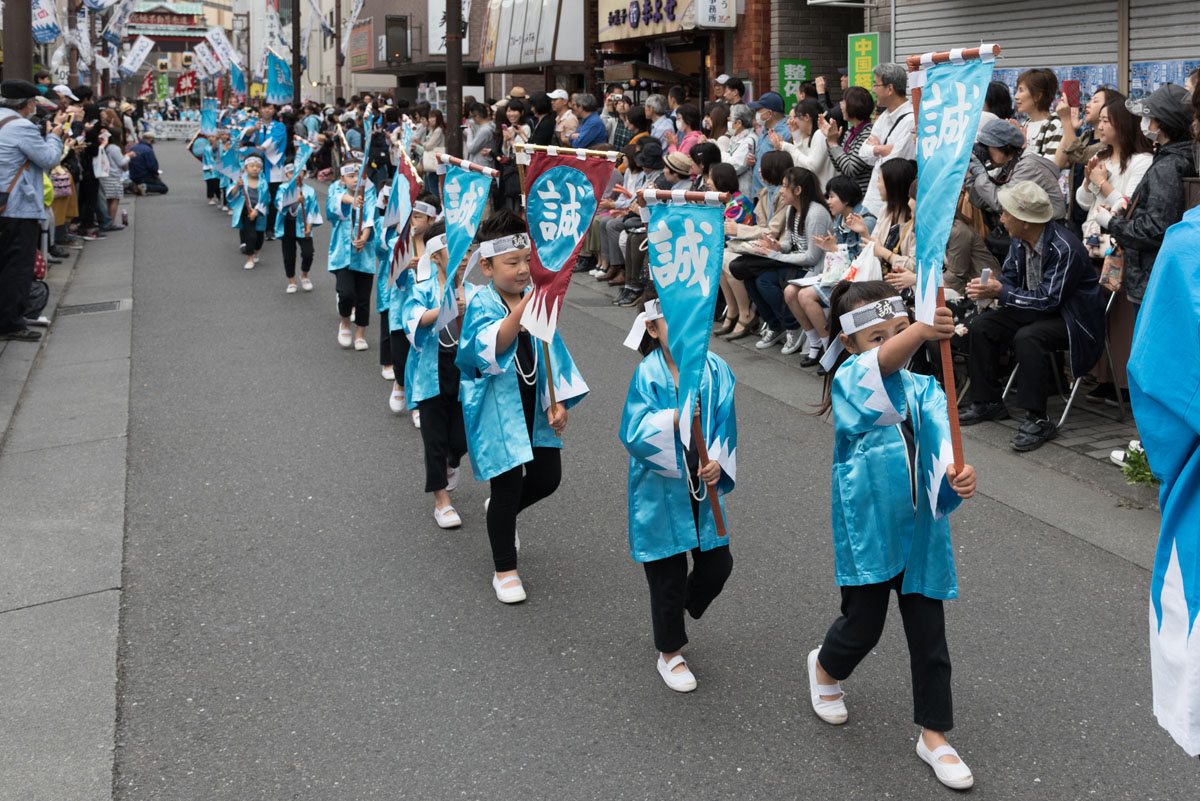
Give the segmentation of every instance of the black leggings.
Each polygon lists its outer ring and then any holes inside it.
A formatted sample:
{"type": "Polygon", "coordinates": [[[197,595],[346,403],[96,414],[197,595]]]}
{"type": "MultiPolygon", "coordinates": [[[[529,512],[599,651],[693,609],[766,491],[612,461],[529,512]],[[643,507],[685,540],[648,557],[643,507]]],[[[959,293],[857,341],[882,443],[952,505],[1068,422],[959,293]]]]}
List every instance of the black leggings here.
{"type": "Polygon", "coordinates": [[[385,308],[380,314],[380,335],[379,362],[381,366],[387,366],[393,364],[391,336],[389,329],[389,311],[385,308]]]}
{"type": "Polygon", "coordinates": [[[828,630],[819,654],[820,664],[830,676],[840,681],[846,679],[879,641],[885,624],[891,591],[896,590],[909,650],[914,702],[914,720],[916,724],[934,731],[945,732],[953,728],[951,685],[951,666],[946,639],[943,602],[918,594],[900,594],[904,573],[888,581],[876,584],[841,587],[841,615],[828,630]]]}
{"type": "Polygon", "coordinates": [[[353,308],[355,325],[365,327],[370,323],[370,302],[372,287],[376,278],[373,274],[351,270],[347,267],[334,271],[338,303],[339,315],[343,318],[348,318],[353,308]]]}
{"type": "MultiPolygon", "coordinates": [[[[533,447],[533,460],[490,479],[491,497],[487,514],[487,527],[496,573],[515,570],[517,566],[517,553],[515,548],[516,518],[520,512],[552,494],[557,488],[561,479],[561,450],[554,447],[533,447]]],[[[422,430],[425,424],[422,413],[422,430]]]]}
{"type": "Polygon", "coordinates": [[[427,493],[445,489],[447,485],[447,467],[457,468],[467,450],[467,445],[462,407],[458,399],[460,372],[456,365],[454,352],[439,351],[439,395],[420,401],[417,407],[420,412],[421,426],[420,430],[424,448],[426,479],[425,489],[427,493]]]}
{"type": "Polygon", "coordinates": [[[388,332],[386,340],[389,344],[388,349],[395,375],[395,380],[402,389],[405,385],[405,378],[404,374],[411,345],[403,328],[388,332]]]}
{"type": "Polygon", "coordinates": [[[314,246],[312,237],[297,237],[291,225],[286,225],[281,243],[284,266],[286,277],[290,279],[296,276],[296,247],[299,246],[301,257],[301,263],[300,272],[305,275],[309,274],[314,258],[314,246]]]}
{"type": "Polygon", "coordinates": [[[680,649],[688,642],[685,629],[684,610],[695,619],[699,619],[710,604],[720,593],[732,570],[733,562],[728,545],[702,551],[698,548],[692,549],[693,569],[689,575],[686,552],[643,564],[650,591],[651,613],[655,645],[661,653],[671,653],[680,649]]]}
{"type": "Polygon", "coordinates": [[[268,183],[269,190],[267,232],[269,230],[272,240],[274,237],[277,209],[275,199],[281,182],[268,183]]]}
{"type": "Polygon", "coordinates": [[[257,220],[249,219],[249,211],[244,208],[241,218],[241,226],[239,230],[239,235],[243,250],[247,255],[251,255],[261,250],[264,240],[264,232],[256,229],[257,220]]]}
{"type": "Polygon", "coordinates": [[[219,186],[220,180],[219,178],[210,178],[205,179],[206,189],[206,199],[219,199],[221,194],[219,186]]]}

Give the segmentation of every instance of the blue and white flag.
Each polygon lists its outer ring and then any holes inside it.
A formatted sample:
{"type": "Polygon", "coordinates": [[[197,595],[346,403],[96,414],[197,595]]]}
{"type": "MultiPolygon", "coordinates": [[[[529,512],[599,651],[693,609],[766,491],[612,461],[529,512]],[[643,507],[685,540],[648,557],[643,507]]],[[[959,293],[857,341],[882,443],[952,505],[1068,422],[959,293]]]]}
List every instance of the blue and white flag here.
{"type": "Polygon", "coordinates": [[[224,68],[240,64],[240,57],[233,49],[222,28],[218,27],[211,27],[205,36],[214,54],[219,60],[224,68]]]}
{"type": "Polygon", "coordinates": [[[942,285],[944,255],[994,63],[992,45],[982,45],[980,60],[964,61],[960,58],[922,68],[914,85],[922,86],[917,127],[918,192],[915,217],[917,276],[915,288],[917,321],[932,324],[937,302],[938,287],[942,285]]]}
{"type": "Polygon", "coordinates": [[[129,20],[137,5],[140,0],[121,0],[110,15],[109,21],[103,33],[103,38],[114,48],[119,48],[128,31],[129,20]]]}
{"type": "Polygon", "coordinates": [[[118,0],[83,0],[84,6],[96,12],[102,12],[115,5],[118,0]]]}
{"type": "Polygon", "coordinates": [[[245,75],[243,71],[236,62],[230,64],[231,72],[231,84],[233,93],[244,96],[247,94],[247,89],[245,75]]]}
{"type": "Polygon", "coordinates": [[[268,50],[267,63],[267,84],[265,98],[266,102],[279,105],[291,103],[293,98],[293,85],[290,64],[272,50],[268,50]]]}
{"type": "Polygon", "coordinates": [[[679,436],[685,448],[690,446],[691,424],[702,381],[722,267],[724,246],[724,205],[648,203],[649,217],[647,236],[649,271],[658,293],[662,313],[668,328],[668,348],[679,372],[678,396],[679,436]]]}
{"type": "Polygon", "coordinates": [[[32,33],[34,41],[40,44],[52,42],[62,36],[63,31],[58,21],[54,3],[49,0],[32,0],[32,33]]]}
{"type": "MultiPolygon", "coordinates": [[[[463,168],[450,162],[446,167],[443,189],[444,219],[447,234],[447,287],[454,286],[455,277],[461,263],[475,237],[491,187],[492,179],[490,175],[463,168]]],[[[457,316],[455,292],[445,292],[445,301],[436,324],[436,330],[440,330],[457,316]]]]}
{"type": "Polygon", "coordinates": [[[298,184],[300,170],[305,169],[306,164],[314,150],[313,146],[306,141],[297,139],[295,154],[293,161],[294,169],[292,176],[280,186],[275,199],[276,206],[281,209],[300,201],[300,190],[298,184]]]}
{"type": "Polygon", "coordinates": [[[120,74],[124,77],[130,77],[138,70],[154,46],[154,40],[140,34],[130,48],[120,66],[120,74]]]}
{"type": "Polygon", "coordinates": [[[218,102],[216,98],[204,97],[201,102],[200,133],[203,135],[214,135],[219,132],[218,115],[218,102]]]}

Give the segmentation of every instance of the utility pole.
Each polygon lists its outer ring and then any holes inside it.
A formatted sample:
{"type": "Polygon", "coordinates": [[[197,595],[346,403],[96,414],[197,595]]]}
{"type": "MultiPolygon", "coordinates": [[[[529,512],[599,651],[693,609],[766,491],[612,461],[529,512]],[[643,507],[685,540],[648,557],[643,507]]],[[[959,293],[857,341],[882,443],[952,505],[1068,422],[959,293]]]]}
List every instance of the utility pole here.
{"type": "Polygon", "coordinates": [[[462,8],[460,0],[446,0],[446,108],[445,113],[447,154],[462,158],[462,131],[460,126],[462,111],[462,80],[463,76],[462,55],[462,8]]]}
{"type": "Polygon", "coordinates": [[[4,79],[23,79],[32,82],[33,48],[32,33],[32,4],[28,2],[9,1],[4,3],[3,14],[3,30],[4,79]]]}
{"type": "Polygon", "coordinates": [[[334,11],[335,23],[335,61],[334,70],[335,98],[344,97],[342,78],[342,66],[344,59],[342,51],[342,29],[341,0],[335,0],[335,7],[334,11]]]}
{"type": "Polygon", "coordinates": [[[292,69],[293,97],[292,104],[295,112],[299,117],[301,102],[301,61],[303,57],[301,50],[300,9],[300,0],[291,0],[292,12],[291,18],[292,38],[292,69]]]}

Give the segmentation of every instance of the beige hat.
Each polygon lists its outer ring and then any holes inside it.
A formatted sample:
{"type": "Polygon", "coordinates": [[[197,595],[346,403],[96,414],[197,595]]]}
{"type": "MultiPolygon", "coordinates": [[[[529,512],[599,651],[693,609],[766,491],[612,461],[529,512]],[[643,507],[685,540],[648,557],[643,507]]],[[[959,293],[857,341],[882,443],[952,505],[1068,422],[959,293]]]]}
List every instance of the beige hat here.
{"type": "Polygon", "coordinates": [[[526,98],[526,91],[522,87],[518,86],[513,86],[509,93],[509,98],[526,98]]]}
{"type": "Polygon", "coordinates": [[[665,158],[665,162],[667,167],[677,174],[685,176],[689,175],[692,171],[695,165],[689,157],[681,152],[677,151],[668,154],[665,158]]]}
{"type": "Polygon", "coordinates": [[[1049,222],[1053,217],[1053,211],[1049,197],[1045,190],[1037,184],[1027,180],[999,190],[998,198],[1002,208],[1014,217],[1025,222],[1037,224],[1049,222]]]}

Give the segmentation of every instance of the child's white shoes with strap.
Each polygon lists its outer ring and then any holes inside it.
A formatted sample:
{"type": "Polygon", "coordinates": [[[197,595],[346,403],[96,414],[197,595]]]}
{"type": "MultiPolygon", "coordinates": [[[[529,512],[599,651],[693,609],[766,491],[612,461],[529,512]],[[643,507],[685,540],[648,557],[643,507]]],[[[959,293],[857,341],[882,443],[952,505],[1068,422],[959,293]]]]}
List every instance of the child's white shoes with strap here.
{"type": "Polygon", "coordinates": [[[811,701],[814,711],[821,720],[834,725],[844,724],[848,718],[848,713],[844,700],[844,692],[840,686],[840,682],[832,685],[822,685],[818,683],[816,671],[819,648],[811,651],[807,658],[807,664],[811,701]],[[836,700],[824,700],[821,696],[840,695],[836,700]]]}
{"type": "Polygon", "coordinates": [[[697,679],[686,665],[684,658],[679,653],[668,662],[664,660],[660,653],[657,660],[657,668],[663,680],[670,689],[679,692],[689,692],[695,690],[697,686],[697,679]],[[674,667],[681,664],[685,664],[685,669],[680,672],[673,672],[674,667]]]}
{"type": "Polygon", "coordinates": [[[435,507],[434,515],[436,524],[443,529],[457,528],[461,526],[462,522],[460,517],[452,505],[441,508],[435,507]]]}
{"type": "Polygon", "coordinates": [[[525,601],[527,597],[519,576],[513,575],[501,580],[494,573],[492,583],[497,597],[502,603],[511,604],[525,601]]]}
{"type": "Polygon", "coordinates": [[[973,776],[969,768],[952,746],[944,745],[931,750],[924,744],[923,736],[918,736],[916,748],[917,755],[924,761],[932,767],[938,780],[944,785],[950,788],[960,790],[970,789],[973,785],[973,776]],[[940,761],[943,756],[950,756],[958,758],[959,762],[949,763],[940,761]]]}

